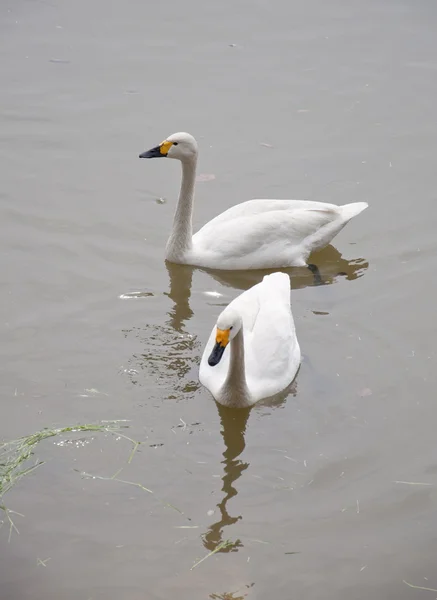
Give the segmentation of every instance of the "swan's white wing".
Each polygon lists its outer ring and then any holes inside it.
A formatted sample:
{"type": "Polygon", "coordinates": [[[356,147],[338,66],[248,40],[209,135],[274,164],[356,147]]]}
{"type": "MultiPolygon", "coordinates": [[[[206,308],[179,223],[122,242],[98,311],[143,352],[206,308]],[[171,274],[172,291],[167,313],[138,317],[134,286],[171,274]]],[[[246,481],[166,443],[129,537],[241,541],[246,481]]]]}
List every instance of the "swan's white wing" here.
{"type": "Polygon", "coordinates": [[[314,240],[319,244],[325,243],[326,233],[330,234],[329,225],[336,222],[336,229],[341,228],[339,211],[337,207],[326,207],[320,203],[323,208],[296,208],[292,210],[285,209],[243,214],[232,219],[215,219],[193,236],[193,252],[202,259],[202,266],[213,268],[219,262],[222,269],[249,268],[262,268],[299,265],[304,265],[314,240]]]}
{"type": "Polygon", "coordinates": [[[224,225],[228,221],[232,221],[241,217],[247,217],[261,214],[273,211],[291,211],[304,208],[311,209],[338,209],[338,205],[313,201],[301,200],[262,199],[253,199],[238,204],[231,207],[214,218],[203,226],[199,231],[207,235],[217,231],[217,227],[224,225]]]}
{"type": "Polygon", "coordinates": [[[287,275],[280,273],[275,273],[264,278],[262,287],[258,289],[259,299],[259,311],[252,332],[248,332],[245,336],[246,356],[246,370],[248,387],[257,399],[264,398],[280,391],[292,382],[300,364],[301,355],[290,305],[290,281],[287,275]]]}

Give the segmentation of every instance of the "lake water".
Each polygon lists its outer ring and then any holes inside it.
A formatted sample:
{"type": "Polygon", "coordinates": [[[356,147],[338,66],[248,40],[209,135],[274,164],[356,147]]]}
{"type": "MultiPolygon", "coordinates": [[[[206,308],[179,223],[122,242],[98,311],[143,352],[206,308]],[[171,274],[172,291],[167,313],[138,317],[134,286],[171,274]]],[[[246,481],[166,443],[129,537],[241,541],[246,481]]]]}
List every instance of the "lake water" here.
{"type": "Polygon", "coordinates": [[[432,0],[381,0],[166,1],[4,0],[0,9],[1,203],[0,439],[11,439],[40,429],[115,419],[130,420],[124,434],[142,443],[130,464],[131,443],[108,434],[90,433],[51,438],[36,449],[35,457],[47,462],[4,497],[19,530],[8,543],[8,523],[0,531],[0,600],[188,600],[273,599],[338,600],[436,598],[436,594],[406,584],[436,589],[435,557],[437,549],[436,316],[437,5],[432,0]],[[196,378],[202,349],[222,307],[264,273],[219,273],[165,264],[164,253],[181,177],[177,161],[140,161],[137,155],[180,129],[198,138],[200,157],[194,221],[196,228],[233,204],[254,197],[300,198],[339,203],[368,200],[370,208],[350,223],[326,249],[314,257],[326,285],[315,287],[307,269],[291,269],[293,311],[304,360],[292,391],[277,403],[255,407],[251,412],[220,409],[196,378]],[[85,478],[82,472],[108,479],[121,469],[118,478],[153,490],[113,480],[85,478]],[[228,539],[232,545],[191,567],[228,539]]]}

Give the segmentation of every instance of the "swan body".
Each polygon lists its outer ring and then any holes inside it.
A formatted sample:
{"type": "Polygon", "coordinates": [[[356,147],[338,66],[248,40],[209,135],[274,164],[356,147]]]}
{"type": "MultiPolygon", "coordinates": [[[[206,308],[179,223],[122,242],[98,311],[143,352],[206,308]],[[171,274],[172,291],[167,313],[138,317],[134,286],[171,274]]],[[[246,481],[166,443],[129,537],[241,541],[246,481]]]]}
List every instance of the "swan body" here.
{"type": "Polygon", "coordinates": [[[199,372],[199,380],[220,404],[232,407],[248,407],[263,399],[268,398],[282,391],[293,381],[300,365],[301,355],[290,304],[290,280],[288,274],[277,272],[264,277],[262,281],[235,298],[221,313],[206,345],[201,361],[199,372]]]}
{"type": "Polygon", "coordinates": [[[198,149],[196,140],[188,133],[180,132],[170,136],[158,146],[140,154],[140,158],[168,157],[180,160],[182,164],[182,183],[172,231],[166,247],[166,259],[171,262],[213,269],[236,270],[306,266],[310,253],[327,245],[352,218],[368,207],[364,201],[340,206],[320,202],[297,200],[253,199],[234,206],[214,218],[193,235],[192,230],[192,218],[198,149]]]}

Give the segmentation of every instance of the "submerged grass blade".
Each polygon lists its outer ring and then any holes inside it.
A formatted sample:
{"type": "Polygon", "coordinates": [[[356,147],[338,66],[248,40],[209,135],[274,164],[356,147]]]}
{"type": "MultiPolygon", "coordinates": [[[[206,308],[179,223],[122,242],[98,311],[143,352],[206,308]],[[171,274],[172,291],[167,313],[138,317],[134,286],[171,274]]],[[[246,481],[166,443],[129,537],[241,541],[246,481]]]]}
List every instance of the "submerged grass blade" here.
{"type": "Polygon", "coordinates": [[[115,481],[120,483],[137,487],[142,490],[150,494],[153,494],[161,504],[172,509],[176,511],[180,514],[184,514],[182,511],[173,505],[165,501],[160,498],[151,490],[138,482],[134,482],[120,479],[116,476],[120,473],[120,470],[113,475],[114,476],[108,477],[93,475],[85,472],[81,472],[81,476],[85,478],[92,479],[96,479],[110,481],[115,481]]]}
{"type": "Polygon", "coordinates": [[[402,484],[416,486],[433,486],[433,484],[432,483],[424,482],[403,481],[399,481],[397,480],[393,482],[397,484],[402,484]]]}
{"type": "Polygon", "coordinates": [[[19,535],[19,531],[16,526],[14,522],[10,516],[10,514],[15,514],[22,517],[25,516],[20,513],[13,511],[9,509],[5,506],[4,505],[0,505],[0,509],[3,510],[9,523],[9,531],[8,542],[10,542],[12,534],[13,530],[14,531],[19,535]]]}
{"type": "Polygon", "coordinates": [[[430,588],[421,586],[414,585],[404,580],[403,579],[403,583],[407,585],[409,587],[414,589],[418,589],[426,591],[435,592],[437,592],[437,589],[430,588]]]}
{"type": "Polygon", "coordinates": [[[222,550],[231,546],[235,546],[235,543],[230,540],[226,540],[217,545],[217,547],[201,559],[192,566],[190,570],[192,570],[202,563],[203,561],[222,550]]]}

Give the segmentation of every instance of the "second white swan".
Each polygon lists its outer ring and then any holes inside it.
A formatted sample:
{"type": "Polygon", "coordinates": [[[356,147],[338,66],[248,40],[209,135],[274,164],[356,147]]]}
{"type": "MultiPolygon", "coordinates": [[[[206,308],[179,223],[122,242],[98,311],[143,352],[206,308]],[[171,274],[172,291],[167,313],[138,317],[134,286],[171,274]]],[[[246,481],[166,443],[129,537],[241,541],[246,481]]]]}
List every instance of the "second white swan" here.
{"type": "Polygon", "coordinates": [[[188,133],[180,132],[170,136],[159,145],[139,155],[142,158],[168,157],[180,160],[182,164],[182,182],[171,234],[166,247],[166,259],[171,262],[213,269],[238,270],[308,266],[317,268],[306,263],[311,252],[327,245],[352,218],[367,208],[368,204],[364,202],[351,203],[341,206],[321,202],[294,200],[254,199],[233,206],[210,221],[193,236],[192,229],[192,218],[198,149],[196,139],[188,133]]]}
{"type": "Polygon", "coordinates": [[[199,372],[199,380],[211,393],[218,402],[229,407],[248,407],[260,400],[271,397],[287,388],[292,382],[299,368],[301,355],[290,304],[290,279],[286,273],[274,273],[264,277],[262,281],[235,298],[221,313],[206,345],[201,361],[199,372]]]}

